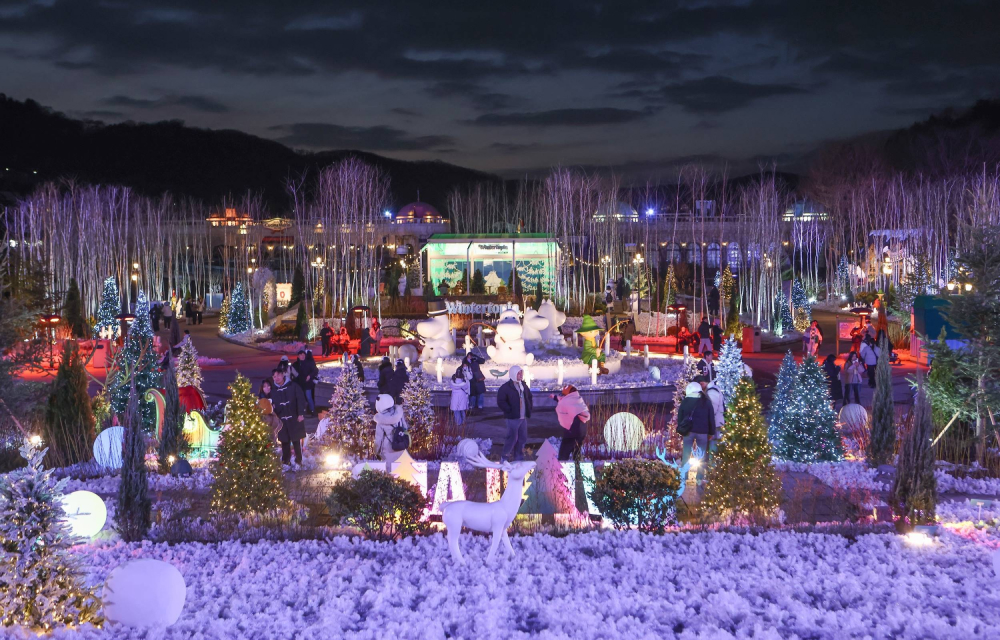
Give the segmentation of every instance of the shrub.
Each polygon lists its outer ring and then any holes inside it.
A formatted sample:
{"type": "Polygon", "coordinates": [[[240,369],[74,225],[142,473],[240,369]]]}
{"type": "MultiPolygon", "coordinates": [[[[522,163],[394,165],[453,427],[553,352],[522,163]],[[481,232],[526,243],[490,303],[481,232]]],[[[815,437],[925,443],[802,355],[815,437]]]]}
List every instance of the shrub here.
{"type": "Polygon", "coordinates": [[[606,466],[600,479],[596,481],[592,499],[603,515],[611,520],[616,529],[623,530],[635,524],[641,532],[662,533],[667,525],[675,520],[675,503],[680,485],[680,479],[677,470],[660,462],[641,459],[628,459],[606,466]]]}
{"type": "Polygon", "coordinates": [[[272,337],[276,339],[282,339],[291,340],[296,338],[298,334],[297,335],[296,325],[288,324],[276,324],[272,330],[272,337]]]}
{"type": "Polygon", "coordinates": [[[335,483],[326,502],[334,524],[357,527],[366,538],[378,541],[389,541],[414,535],[424,530],[425,526],[421,521],[425,501],[418,486],[380,471],[365,470],[356,478],[345,476],[335,483]]]}

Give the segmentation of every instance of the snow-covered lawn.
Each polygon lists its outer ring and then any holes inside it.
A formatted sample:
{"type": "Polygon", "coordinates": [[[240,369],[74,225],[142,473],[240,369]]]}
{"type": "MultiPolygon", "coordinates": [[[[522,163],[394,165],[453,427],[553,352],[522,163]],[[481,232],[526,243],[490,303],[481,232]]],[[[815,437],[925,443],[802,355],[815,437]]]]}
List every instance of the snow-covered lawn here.
{"type": "Polygon", "coordinates": [[[91,565],[93,581],[101,581],[117,565],[134,558],[158,558],[178,566],[188,586],[187,600],[179,623],[148,636],[114,627],[55,632],[55,638],[316,638],[418,638],[422,639],[601,638],[817,638],[995,638],[1000,624],[1000,580],[995,574],[990,556],[1000,540],[974,529],[961,536],[946,530],[930,547],[912,548],[896,535],[866,535],[853,542],[837,535],[769,532],[758,535],[713,532],[660,536],[612,532],[577,534],[561,538],[544,535],[512,538],[518,556],[484,567],[488,538],[463,535],[462,544],[470,563],[466,569],[453,566],[442,535],[381,545],[339,537],[326,541],[156,545],[107,544],[79,548],[91,565]]]}

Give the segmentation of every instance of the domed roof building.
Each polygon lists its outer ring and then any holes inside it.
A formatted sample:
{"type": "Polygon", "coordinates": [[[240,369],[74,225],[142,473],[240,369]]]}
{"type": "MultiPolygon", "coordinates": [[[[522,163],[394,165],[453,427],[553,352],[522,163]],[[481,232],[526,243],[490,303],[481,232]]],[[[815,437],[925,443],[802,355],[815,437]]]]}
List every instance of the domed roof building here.
{"type": "Polygon", "coordinates": [[[444,217],[440,213],[436,208],[427,203],[419,201],[415,201],[404,206],[399,209],[394,216],[394,222],[398,224],[407,223],[440,223],[445,221],[444,217]]]}

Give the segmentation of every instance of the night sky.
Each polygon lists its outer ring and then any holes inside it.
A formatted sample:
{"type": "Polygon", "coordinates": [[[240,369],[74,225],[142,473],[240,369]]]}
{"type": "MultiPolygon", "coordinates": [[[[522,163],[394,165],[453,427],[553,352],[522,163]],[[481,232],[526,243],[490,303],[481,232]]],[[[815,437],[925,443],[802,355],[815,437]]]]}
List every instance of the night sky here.
{"type": "Polygon", "coordinates": [[[792,171],[824,140],[907,125],[947,106],[969,106],[978,98],[996,96],[1000,77],[1000,3],[992,1],[694,0],[671,2],[453,2],[332,2],[183,0],[152,2],[117,0],[0,1],[0,91],[18,99],[31,98],[67,114],[110,122],[180,119],[192,126],[239,129],[304,149],[356,148],[404,159],[436,159],[510,176],[555,165],[613,166],[634,177],[656,174],[693,159],[745,169],[767,158],[792,171]]]}

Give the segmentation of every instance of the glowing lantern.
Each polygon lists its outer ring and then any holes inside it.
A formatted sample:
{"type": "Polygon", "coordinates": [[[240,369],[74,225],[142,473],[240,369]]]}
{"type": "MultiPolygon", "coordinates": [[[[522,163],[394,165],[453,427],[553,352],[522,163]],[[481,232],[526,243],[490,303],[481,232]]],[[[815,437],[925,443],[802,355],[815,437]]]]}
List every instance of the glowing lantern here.
{"type": "Polygon", "coordinates": [[[91,538],[99,533],[104,527],[107,517],[107,510],[103,499],[90,491],[75,491],[63,497],[62,504],[65,515],[65,519],[73,536],[84,538],[91,538]]]}

